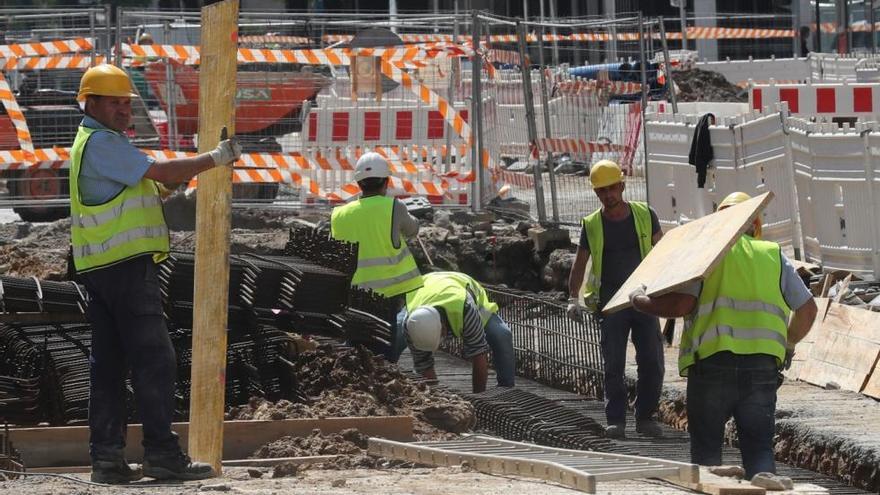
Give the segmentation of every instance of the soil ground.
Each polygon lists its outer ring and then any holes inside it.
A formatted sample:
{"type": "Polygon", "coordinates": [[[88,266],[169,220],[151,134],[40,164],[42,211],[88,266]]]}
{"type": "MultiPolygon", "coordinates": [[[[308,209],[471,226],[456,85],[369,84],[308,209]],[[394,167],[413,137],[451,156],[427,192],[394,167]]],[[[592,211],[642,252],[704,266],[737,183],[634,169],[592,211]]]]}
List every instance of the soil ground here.
{"type": "MultiPolygon", "coordinates": [[[[31,495],[55,495],[59,494],[78,495],[178,495],[202,493],[228,493],[262,495],[342,495],[365,494],[401,495],[477,495],[490,494],[568,495],[580,492],[547,482],[529,480],[511,476],[496,476],[467,471],[457,468],[425,468],[370,470],[307,470],[292,477],[272,478],[272,468],[261,468],[262,478],[252,478],[247,468],[227,468],[221,478],[170,485],[154,486],[149,482],[139,482],[126,488],[112,487],[92,487],[66,480],[36,477],[0,483],[0,494],[31,495]]],[[[612,495],[667,495],[692,493],[660,481],[642,480],[632,481],[600,482],[598,493],[612,495]]],[[[88,480],[88,475],[73,475],[78,479],[88,480]]]]}

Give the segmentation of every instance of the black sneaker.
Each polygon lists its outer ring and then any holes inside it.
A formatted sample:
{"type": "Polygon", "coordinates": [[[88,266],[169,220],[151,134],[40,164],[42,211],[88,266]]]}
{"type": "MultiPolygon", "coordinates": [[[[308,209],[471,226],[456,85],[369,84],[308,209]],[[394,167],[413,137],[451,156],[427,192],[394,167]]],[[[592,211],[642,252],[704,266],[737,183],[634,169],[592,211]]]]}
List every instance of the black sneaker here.
{"type": "Polygon", "coordinates": [[[143,470],[143,475],[160,480],[198,480],[210,478],[215,476],[212,466],[206,463],[198,462],[193,462],[188,455],[181,452],[176,454],[163,455],[159,456],[149,456],[144,459],[143,470]]]}
{"type": "Polygon", "coordinates": [[[625,439],[626,436],[625,431],[625,424],[609,424],[605,429],[605,437],[613,439],[625,439]]]}
{"type": "Polygon", "coordinates": [[[92,469],[90,478],[92,482],[106,484],[125,484],[139,480],[144,476],[142,469],[136,464],[128,464],[122,459],[112,461],[108,460],[96,460],[92,461],[92,469]]]}

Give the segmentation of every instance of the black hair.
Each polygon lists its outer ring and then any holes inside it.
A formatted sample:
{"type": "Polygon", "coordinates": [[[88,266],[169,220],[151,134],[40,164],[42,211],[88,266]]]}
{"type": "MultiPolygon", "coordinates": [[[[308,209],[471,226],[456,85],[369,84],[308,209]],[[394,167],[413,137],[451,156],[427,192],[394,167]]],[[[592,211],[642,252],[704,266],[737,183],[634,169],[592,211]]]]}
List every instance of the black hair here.
{"type": "Polygon", "coordinates": [[[372,194],[380,192],[382,188],[386,185],[388,178],[386,177],[372,177],[357,182],[358,186],[364,194],[372,194]]]}

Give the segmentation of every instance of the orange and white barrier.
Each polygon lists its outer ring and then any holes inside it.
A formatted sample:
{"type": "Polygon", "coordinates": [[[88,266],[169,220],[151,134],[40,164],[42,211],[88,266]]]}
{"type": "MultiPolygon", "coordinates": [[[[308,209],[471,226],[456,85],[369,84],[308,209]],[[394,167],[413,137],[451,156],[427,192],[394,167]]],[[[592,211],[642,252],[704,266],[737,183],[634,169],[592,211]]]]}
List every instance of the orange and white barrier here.
{"type": "Polygon", "coordinates": [[[89,38],[76,38],[65,40],[53,40],[53,41],[0,45],[0,57],[5,59],[29,57],[44,56],[65,53],[87,51],[93,48],[93,39],[89,38]]]}
{"type": "Polygon", "coordinates": [[[6,79],[0,71],[0,102],[4,107],[8,116],[15,127],[18,141],[22,150],[26,153],[32,153],[34,150],[31,135],[25,118],[18,104],[6,79]]]}
{"type": "Polygon", "coordinates": [[[91,57],[90,55],[66,54],[54,55],[34,57],[16,58],[11,58],[0,61],[2,70],[18,70],[22,71],[29,70],[56,69],[85,69],[94,65],[105,63],[106,59],[102,56],[91,57]]]}
{"type": "MultiPolygon", "coordinates": [[[[402,67],[423,67],[430,60],[447,57],[471,56],[472,52],[468,47],[448,44],[437,44],[425,47],[344,48],[310,49],[261,49],[239,48],[237,54],[238,63],[252,63],[256,62],[273,63],[295,63],[307,65],[326,65],[341,66],[350,65],[351,56],[373,56],[402,67]]],[[[123,54],[129,57],[148,58],[171,58],[186,64],[198,65],[200,58],[200,47],[190,45],[150,45],[122,44],[123,54]]]]}
{"type": "Polygon", "coordinates": [[[756,111],[785,102],[792,115],[801,116],[826,116],[830,117],[847,116],[866,116],[880,114],[880,83],[804,84],[778,84],[773,83],[766,85],[752,85],[749,92],[749,106],[756,111]]]}

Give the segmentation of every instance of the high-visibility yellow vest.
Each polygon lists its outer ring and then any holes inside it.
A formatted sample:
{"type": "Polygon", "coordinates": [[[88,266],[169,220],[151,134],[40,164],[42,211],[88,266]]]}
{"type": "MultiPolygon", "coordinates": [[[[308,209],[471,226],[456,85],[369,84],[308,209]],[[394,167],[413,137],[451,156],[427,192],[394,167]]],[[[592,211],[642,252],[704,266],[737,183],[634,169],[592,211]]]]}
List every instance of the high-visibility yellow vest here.
{"type": "Polygon", "coordinates": [[[391,239],[394,202],[393,198],[382,196],[370,196],[333,209],[331,216],[331,236],[335,239],[358,244],[358,265],[351,284],[361,288],[372,290],[386,297],[392,297],[416,289],[422,285],[421,275],[405,241],[401,238],[399,247],[394,247],[391,239]]]}
{"type": "Polygon", "coordinates": [[[134,187],[126,187],[115,197],[100,205],[83,205],[78,183],[83,152],[89,137],[98,130],[80,126],[71,150],[71,168],[69,176],[71,211],[71,237],[74,262],[77,272],[85,272],[114,264],[139,255],[152,254],[155,262],[159,262],[167,256],[170,247],[168,232],[157,187],[151,179],[143,178],[134,187]]]}
{"type": "Polygon", "coordinates": [[[704,359],[718,352],[727,351],[740,355],[763,354],[774,356],[780,364],[785,358],[788,320],[790,309],[785,301],[780,284],[782,265],[779,245],[772,242],[756,240],[744,234],[704,282],[695,313],[685,319],[685,326],[681,340],[678,364],[681,376],[686,376],[688,368],[699,359],[704,359]]]}
{"type": "Polygon", "coordinates": [[[484,326],[492,315],[498,312],[498,305],[490,301],[484,288],[476,281],[466,274],[455,272],[433,272],[423,276],[424,285],[420,289],[407,293],[406,302],[407,311],[411,312],[419,307],[430,306],[443,308],[450,326],[450,330],[455,336],[460,338],[462,334],[464,308],[467,292],[470,292],[476,304],[480,310],[481,321],[484,326]]]}
{"type": "MultiPolygon", "coordinates": [[[[601,282],[604,242],[604,234],[601,213],[601,208],[584,218],[582,222],[586,232],[592,262],[591,269],[587,279],[584,297],[585,306],[592,311],[597,310],[601,282]]],[[[629,201],[640,249],[641,259],[645,258],[652,247],[652,224],[650,210],[647,204],[643,202],[629,201]]]]}

